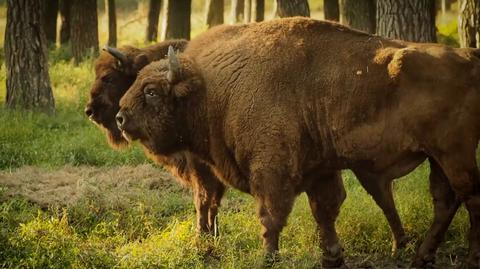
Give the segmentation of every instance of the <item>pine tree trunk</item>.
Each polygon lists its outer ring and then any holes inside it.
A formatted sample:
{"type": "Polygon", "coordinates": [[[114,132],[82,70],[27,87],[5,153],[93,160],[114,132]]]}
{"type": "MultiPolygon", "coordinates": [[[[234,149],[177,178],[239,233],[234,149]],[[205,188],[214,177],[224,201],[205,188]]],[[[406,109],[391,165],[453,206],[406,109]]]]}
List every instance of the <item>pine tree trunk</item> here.
{"type": "Polygon", "coordinates": [[[105,3],[106,11],[108,15],[108,30],[109,28],[108,44],[109,46],[116,47],[117,43],[117,32],[116,13],[115,0],[105,0],[106,1],[105,3]]]}
{"type": "Polygon", "coordinates": [[[98,29],[97,6],[96,0],[73,0],[71,10],[71,25],[70,30],[72,53],[76,63],[82,61],[85,56],[98,54],[98,29]]]}
{"type": "Polygon", "coordinates": [[[162,40],[171,39],[190,39],[190,33],[191,25],[190,21],[191,9],[191,0],[166,0],[164,6],[165,13],[162,30],[162,40]]]}
{"type": "Polygon", "coordinates": [[[324,14],[325,20],[338,21],[339,21],[339,0],[324,0],[324,14]]]}
{"type": "Polygon", "coordinates": [[[151,0],[149,1],[148,22],[146,32],[146,39],[147,43],[157,41],[158,31],[159,18],[161,7],[161,0],[151,0]]]}
{"type": "Polygon", "coordinates": [[[244,0],[244,23],[250,23],[251,21],[251,1],[253,0],[244,0]]]}
{"type": "Polygon", "coordinates": [[[252,9],[254,13],[253,14],[253,21],[258,22],[262,21],[264,20],[265,6],[265,0],[252,0],[252,9]]]}
{"type": "Polygon", "coordinates": [[[282,18],[286,17],[299,16],[310,17],[310,13],[308,1],[306,0],[277,0],[277,12],[278,16],[282,18]]]}
{"type": "Polygon", "coordinates": [[[356,0],[340,0],[340,22],[343,24],[359,30],[374,34],[376,31],[376,0],[364,0],[360,1],[356,0]]]}
{"type": "Polygon", "coordinates": [[[71,7],[72,0],[60,0],[59,7],[61,19],[60,38],[60,44],[63,45],[69,42],[70,40],[70,35],[71,7]]]}
{"type": "Polygon", "coordinates": [[[214,26],[219,25],[224,23],[224,0],[207,0],[206,3],[206,22],[208,26],[208,28],[210,28],[214,26]]]}
{"type": "Polygon", "coordinates": [[[244,2],[244,0],[232,0],[231,5],[231,13],[232,23],[237,23],[243,21],[244,2]]]}
{"type": "Polygon", "coordinates": [[[58,0],[41,0],[42,18],[43,26],[48,46],[55,46],[56,42],[57,21],[57,17],[59,8],[59,4],[58,0]]]}
{"type": "Polygon", "coordinates": [[[395,0],[382,0],[377,2],[377,34],[386,37],[396,39],[400,39],[408,41],[421,42],[436,42],[435,15],[435,0],[405,0],[401,1],[395,0]]]}
{"type": "Polygon", "coordinates": [[[48,71],[48,58],[45,33],[41,21],[41,12],[40,1],[36,0],[7,0],[7,20],[5,38],[5,53],[7,72],[6,87],[7,85],[6,105],[11,108],[38,109],[49,112],[54,112],[54,101],[48,71]]]}
{"type": "Polygon", "coordinates": [[[480,48],[480,0],[459,0],[459,13],[458,31],[460,42],[460,47],[473,47],[480,48]]]}

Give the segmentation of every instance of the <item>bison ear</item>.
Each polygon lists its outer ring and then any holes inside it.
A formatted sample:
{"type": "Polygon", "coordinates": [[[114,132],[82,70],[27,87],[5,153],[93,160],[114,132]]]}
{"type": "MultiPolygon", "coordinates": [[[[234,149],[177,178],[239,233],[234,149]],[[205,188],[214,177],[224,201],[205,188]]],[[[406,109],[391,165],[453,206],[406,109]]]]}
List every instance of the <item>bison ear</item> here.
{"type": "Polygon", "coordinates": [[[169,83],[173,83],[178,76],[179,71],[180,69],[180,65],[177,57],[172,46],[169,46],[168,51],[168,69],[167,78],[169,82],[169,83]]]}
{"type": "Polygon", "coordinates": [[[102,49],[107,52],[115,58],[116,58],[119,66],[122,67],[123,67],[128,63],[128,59],[125,54],[122,53],[122,52],[115,48],[107,46],[106,46],[102,49]]]}
{"type": "Polygon", "coordinates": [[[143,53],[142,53],[138,55],[137,55],[134,60],[134,68],[137,71],[141,70],[142,68],[149,64],[148,56],[143,53]]]}

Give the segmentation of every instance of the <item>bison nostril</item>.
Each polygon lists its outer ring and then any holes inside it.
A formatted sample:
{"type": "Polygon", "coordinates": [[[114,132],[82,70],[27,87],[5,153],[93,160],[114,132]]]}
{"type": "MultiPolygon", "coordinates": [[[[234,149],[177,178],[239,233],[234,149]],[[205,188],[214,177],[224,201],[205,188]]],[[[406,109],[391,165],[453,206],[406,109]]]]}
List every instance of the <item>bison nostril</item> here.
{"type": "Polygon", "coordinates": [[[116,117],[115,117],[116,119],[117,125],[120,129],[121,128],[125,121],[124,117],[122,112],[118,112],[120,113],[117,113],[116,117]]]}
{"type": "Polygon", "coordinates": [[[90,107],[86,107],[85,109],[85,113],[87,117],[89,117],[93,115],[93,109],[90,107]]]}

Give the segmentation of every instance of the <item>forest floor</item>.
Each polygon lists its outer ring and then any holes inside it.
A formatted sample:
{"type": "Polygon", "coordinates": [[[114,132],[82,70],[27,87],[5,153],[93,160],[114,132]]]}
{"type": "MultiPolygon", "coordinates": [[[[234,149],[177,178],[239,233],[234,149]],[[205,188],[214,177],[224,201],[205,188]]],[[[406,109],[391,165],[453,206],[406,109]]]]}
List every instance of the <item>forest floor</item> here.
{"type": "MultiPolygon", "coordinates": [[[[190,192],[182,188],[169,174],[150,164],[133,166],[100,167],[84,166],[66,166],[53,169],[28,166],[0,172],[0,267],[13,268],[33,267],[44,268],[74,267],[79,268],[178,268],[243,268],[260,267],[262,259],[262,249],[259,235],[260,227],[255,212],[255,204],[250,196],[232,190],[228,191],[219,214],[220,236],[216,238],[198,238],[195,233],[195,214],[190,192]]],[[[395,257],[390,256],[391,241],[389,229],[381,211],[349,172],[343,174],[347,191],[347,199],[344,204],[337,225],[340,237],[345,246],[347,261],[351,268],[406,268],[417,244],[422,239],[431,220],[432,211],[426,176],[429,168],[423,164],[412,175],[395,183],[396,200],[401,216],[411,240],[407,247],[395,257]]],[[[317,266],[321,256],[315,232],[315,224],[305,195],[300,195],[281,238],[281,260],[273,268],[311,268],[317,266]]],[[[462,209],[455,219],[439,252],[437,261],[439,268],[455,268],[466,256],[466,246],[464,238],[468,225],[467,213],[462,209]]]]}

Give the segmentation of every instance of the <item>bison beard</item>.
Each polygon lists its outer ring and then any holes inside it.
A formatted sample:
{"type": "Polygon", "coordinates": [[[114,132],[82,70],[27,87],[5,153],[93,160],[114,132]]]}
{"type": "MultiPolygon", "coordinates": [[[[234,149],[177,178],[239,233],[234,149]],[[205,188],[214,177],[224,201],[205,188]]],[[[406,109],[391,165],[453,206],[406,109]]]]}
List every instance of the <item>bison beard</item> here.
{"type": "MultiPolygon", "coordinates": [[[[84,111],[89,119],[106,132],[108,140],[112,146],[118,148],[128,144],[116,124],[115,116],[119,109],[119,100],[134,81],[139,71],[149,62],[166,57],[168,46],[173,46],[176,50],[183,51],[187,44],[185,40],[172,40],[163,42],[141,49],[130,47],[124,47],[120,49],[106,48],[95,63],[96,78],[90,93],[91,98],[84,111]]],[[[195,206],[197,211],[197,230],[202,233],[217,233],[216,216],[225,188],[216,178],[212,171],[204,164],[188,154],[179,154],[172,158],[158,158],[157,162],[161,163],[168,170],[184,185],[188,186],[193,190],[195,206]]]]}
{"type": "Polygon", "coordinates": [[[341,25],[302,18],[292,18],[261,23],[213,28],[190,42],[184,53],[146,66],[120,102],[122,122],[119,126],[129,133],[139,133],[138,139],[156,157],[187,151],[207,162],[224,183],[251,194],[258,202],[264,247],[269,257],[277,251],[279,235],[286,221],[296,195],[303,191],[307,192],[313,214],[318,224],[324,256],[323,266],[332,267],[343,264],[343,256],[334,225],[344,194],[337,174],[328,171],[351,169],[377,202],[391,199],[390,181],[409,173],[428,157],[431,167],[430,183],[434,204],[434,220],[413,261],[414,266],[421,267],[433,262],[436,251],[461,201],[465,203],[471,219],[468,265],[478,269],[480,253],[480,181],[474,153],[480,136],[480,88],[480,61],[477,50],[455,49],[439,45],[409,43],[385,39],[352,30],[341,25]]]}

